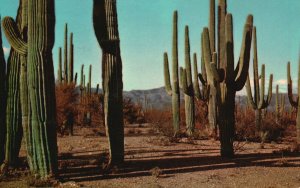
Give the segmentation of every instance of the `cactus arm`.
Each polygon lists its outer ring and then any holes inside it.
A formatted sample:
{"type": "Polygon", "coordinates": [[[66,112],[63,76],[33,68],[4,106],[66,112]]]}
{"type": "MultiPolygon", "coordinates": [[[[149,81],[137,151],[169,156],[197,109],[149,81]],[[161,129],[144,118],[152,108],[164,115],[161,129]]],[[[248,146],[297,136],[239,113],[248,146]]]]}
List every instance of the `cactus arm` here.
{"type": "Polygon", "coordinates": [[[218,33],[217,31],[218,37],[218,68],[223,67],[223,65],[226,63],[223,61],[220,60],[225,60],[226,55],[225,38],[225,19],[227,12],[227,0],[219,0],[218,5],[218,33]]]}
{"type": "Polygon", "coordinates": [[[248,74],[247,78],[245,86],[246,86],[246,90],[247,94],[248,102],[252,107],[253,109],[257,109],[257,105],[253,99],[252,94],[250,80],[249,76],[248,74]]]}
{"type": "Polygon", "coordinates": [[[183,93],[187,94],[188,93],[187,82],[186,69],[185,69],[181,67],[180,68],[180,79],[181,87],[183,91],[183,93]]]}
{"type": "Polygon", "coordinates": [[[201,36],[202,40],[203,50],[205,66],[206,67],[206,71],[208,82],[214,83],[213,82],[213,80],[219,81],[220,80],[218,72],[216,68],[216,66],[211,64],[212,58],[210,53],[211,49],[210,51],[209,35],[208,28],[204,28],[203,30],[202,37],[201,36]]]}
{"type": "Polygon", "coordinates": [[[9,17],[5,17],[2,22],[2,23],[4,30],[5,35],[12,47],[14,49],[20,54],[24,56],[28,55],[27,54],[28,46],[26,42],[22,39],[21,34],[16,23],[15,22],[13,18],[9,17]]]}
{"type": "Polygon", "coordinates": [[[293,93],[292,89],[293,89],[292,85],[292,81],[290,71],[290,62],[288,62],[287,67],[287,73],[288,89],[288,96],[290,103],[293,107],[297,108],[298,104],[298,100],[296,101],[294,100],[293,93]]]}
{"type": "Polygon", "coordinates": [[[202,85],[206,85],[206,81],[204,79],[202,74],[200,73],[199,72],[198,77],[199,79],[202,84],[202,85]]]}
{"type": "Polygon", "coordinates": [[[253,24],[253,17],[252,15],[248,15],[246,23],[244,27],[243,40],[241,49],[240,54],[239,62],[237,68],[235,72],[236,73],[235,78],[235,89],[236,91],[240,91],[243,87],[247,79],[247,75],[249,66],[250,55],[251,47],[252,34],[253,24]]]}
{"type": "Polygon", "coordinates": [[[193,58],[194,67],[193,72],[194,80],[193,84],[194,88],[194,93],[197,99],[200,99],[198,100],[202,99],[201,92],[200,93],[200,88],[198,78],[198,72],[197,61],[197,57],[196,53],[194,53],[193,58]]]}
{"type": "Polygon", "coordinates": [[[270,74],[269,83],[268,93],[267,98],[265,101],[265,104],[264,105],[266,109],[267,105],[268,107],[270,103],[272,98],[272,92],[273,78],[273,74],[270,74]]]}
{"type": "Polygon", "coordinates": [[[170,80],[170,75],[169,68],[168,57],[167,53],[164,53],[164,77],[165,85],[165,89],[167,93],[167,94],[171,96],[172,94],[172,88],[170,80]]]}
{"type": "Polygon", "coordinates": [[[264,108],[265,103],[264,99],[265,91],[265,66],[263,63],[262,65],[260,79],[260,100],[258,106],[259,110],[260,109],[264,108]]]}
{"type": "Polygon", "coordinates": [[[210,5],[209,22],[209,33],[210,41],[211,53],[212,55],[215,51],[216,53],[215,44],[215,0],[210,0],[210,5]]]}

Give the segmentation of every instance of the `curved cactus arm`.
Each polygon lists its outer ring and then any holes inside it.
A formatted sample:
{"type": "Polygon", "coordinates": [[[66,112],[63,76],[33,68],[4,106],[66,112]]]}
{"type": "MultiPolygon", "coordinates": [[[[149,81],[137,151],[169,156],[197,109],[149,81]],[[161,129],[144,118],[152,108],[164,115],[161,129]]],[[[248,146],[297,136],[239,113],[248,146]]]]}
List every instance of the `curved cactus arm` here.
{"type": "Polygon", "coordinates": [[[288,96],[290,103],[293,107],[297,108],[298,104],[298,100],[296,101],[294,100],[293,93],[292,89],[293,89],[292,85],[292,81],[290,71],[290,62],[288,62],[287,67],[287,73],[288,89],[288,96]]]}
{"type": "Polygon", "coordinates": [[[203,52],[204,56],[204,61],[206,70],[207,78],[208,82],[212,82],[211,83],[215,80],[218,81],[220,80],[219,76],[218,71],[216,68],[216,66],[211,64],[212,60],[211,54],[210,51],[211,51],[210,48],[209,33],[208,28],[204,28],[203,30],[202,37],[203,52]]]}
{"type": "Polygon", "coordinates": [[[240,53],[239,62],[235,71],[235,89],[236,91],[240,91],[244,86],[247,79],[247,75],[249,67],[250,54],[251,50],[252,33],[253,27],[253,17],[252,15],[248,15],[246,23],[244,27],[243,37],[241,49],[240,53]]]}
{"type": "Polygon", "coordinates": [[[200,73],[199,72],[198,77],[199,79],[202,84],[203,85],[207,85],[207,83],[204,79],[202,74],[200,73]]]}
{"type": "Polygon", "coordinates": [[[269,106],[270,103],[272,98],[272,90],[273,78],[273,74],[270,74],[269,82],[268,95],[266,99],[264,104],[264,108],[267,108],[265,107],[269,106]]]}
{"type": "Polygon", "coordinates": [[[246,91],[248,100],[248,102],[252,107],[253,109],[257,109],[257,105],[254,100],[252,96],[251,86],[250,81],[249,74],[248,74],[245,86],[246,87],[246,91]]]}
{"type": "Polygon", "coordinates": [[[187,84],[187,80],[186,69],[185,69],[181,67],[180,68],[180,83],[182,84],[180,84],[183,91],[183,93],[187,94],[188,92],[187,84]]]}
{"type": "Polygon", "coordinates": [[[193,55],[193,65],[194,63],[193,74],[194,80],[193,85],[194,89],[194,93],[197,99],[202,100],[203,98],[201,94],[199,83],[198,78],[198,73],[197,60],[197,56],[195,52],[193,55]]]}
{"type": "Polygon", "coordinates": [[[172,88],[170,80],[170,75],[169,68],[168,57],[167,53],[164,53],[164,75],[165,85],[165,89],[167,93],[167,94],[171,96],[172,94],[172,88]]]}
{"type": "Polygon", "coordinates": [[[16,23],[15,22],[13,18],[9,17],[5,17],[2,22],[2,23],[4,30],[5,35],[12,47],[14,49],[21,55],[25,56],[27,54],[28,46],[26,42],[22,39],[21,34],[16,23]]]}

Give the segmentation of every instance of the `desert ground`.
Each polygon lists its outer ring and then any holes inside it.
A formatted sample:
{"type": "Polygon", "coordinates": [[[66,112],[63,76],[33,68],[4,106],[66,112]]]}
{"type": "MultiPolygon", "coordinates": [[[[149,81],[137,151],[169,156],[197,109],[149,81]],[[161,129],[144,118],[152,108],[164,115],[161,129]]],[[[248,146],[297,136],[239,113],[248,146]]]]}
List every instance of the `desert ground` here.
{"type": "MultiPolygon", "coordinates": [[[[287,144],[290,140],[283,140],[278,142],[266,143],[262,149],[259,143],[247,142],[235,142],[236,157],[233,159],[222,159],[219,155],[219,141],[213,140],[193,139],[183,138],[175,140],[160,135],[157,131],[153,129],[151,124],[145,124],[141,125],[127,125],[125,129],[125,162],[122,166],[114,168],[109,171],[104,171],[104,163],[107,158],[107,142],[103,128],[76,128],[74,136],[58,136],[59,158],[59,179],[51,185],[62,187],[141,187],[145,188],[174,187],[264,187],[268,188],[283,187],[300,187],[300,160],[299,153],[293,152],[293,146],[287,144]]],[[[30,180],[28,180],[26,169],[17,169],[12,172],[0,182],[0,187],[28,187],[30,180]]],[[[21,156],[25,157],[25,151],[22,147],[21,156]]]]}

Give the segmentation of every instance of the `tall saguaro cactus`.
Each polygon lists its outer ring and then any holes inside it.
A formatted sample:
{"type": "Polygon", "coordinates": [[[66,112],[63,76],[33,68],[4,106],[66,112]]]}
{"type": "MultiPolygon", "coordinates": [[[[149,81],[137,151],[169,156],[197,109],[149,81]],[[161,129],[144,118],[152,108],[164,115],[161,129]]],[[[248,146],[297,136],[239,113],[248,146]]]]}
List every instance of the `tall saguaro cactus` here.
{"type": "Polygon", "coordinates": [[[4,159],[4,155],[5,155],[4,149],[5,141],[5,130],[6,132],[5,125],[5,108],[2,107],[4,107],[6,103],[5,90],[5,80],[6,68],[6,64],[3,49],[2,43],[2,39],[1,26],[0,27],[0,106],[1,104],[2,108],[0,108],[0,162],[1,164],[4,159]]]}
{"type": "Polygon", "coordinates": [[[203,33],[204,57],[207,73],[207,75],[210,79],[220,83],[218,95],[218,109],[219,113],[218,122],[220,131],[221,153],[221,157],[232,157],[234,154],[233,145],[235,130],[235,115],[234,111],[235,107],[235,96],[236,92],[242,89],[245,83],[247,78],[249,65],[251,46],[253,23],[253,19],[252,15],[249,15],[245,24],[239,60],[236,69],[234,66],[234,50],[232,14],[227,14],[227,5],[226,0],[219,0],[218,11],[218,62],[216,62],[216,58],[212,58],[211,52],[209,31],[208,28],[204,28],[203,33]],[[223,70],[223,73],[217,69],[217,67],[223,70]],[[224,79],[221,78],[225,75],[224,79]],[[214,59],[215,62],[211,61],[214,59]]]}
{"type": "Polygon", "coordinates": [[[180,128],[180,92],[179,88],[178,67],[178,15],[177,11],[175,11],[173,17],[173,35],[172,56],[172,85],[171,85],[169,68],[168,61],[168,56],[166,52],[164,55],[164,69],[165,87],[167,92],[171,97],[172,95],[172,105],[173,125],[175,135],[177,134],[180,128]]]}
{"type": "MultiPolygon", "coordinates": [[[[20,91],[20,82],[21,56],[12,48],[8,59],[7,72],[7,79],[6,85],[7,93],[6,98],[7,96],[6,115],[6,140],[5,149],[6,147],[5,156],[5,160],[6,164],[11,166],[16,164],[18,157],[21,145],[22,135],[23,132],[22,127],[21,114],[20,91]]],[[[19,6],[16,20],[18,28],[21,29],[22,8],[19,6]]]]}
{"type": "MultiPolygon", "coordinates": [[[[189,29],[187,25],[185,28],[185,69],[180,69],[181,74],[182,86],[184,94],[185,102],[185,107],[186,125],[187,133],[188,135],[192,135],[194,131],[195,125],[195,111],[194,96],[194,92],[192,76],[192,71],[190,53],[190,52],[189,29]]],[[[198,81],[198,80],[199,79],[195,80],[198,81]]]]}
{"type": "Polygon", "coordinates": [[[104,105],[106,135],[108,136],[110,157],[109,162],[109,166],[123,162],[124,158],[124,134],[123,111],[123,92],[122,69],[122,64],[120,48],[120,41],[118,27],[116,0],[94,0],[93,9],[93,23],[96,37],[102,50],[102,73],[103,83],[104,105]]]}
{"type": "MultiPolygon", "coordinates": [[[[296,127],[297,131],[297,144],[300,144],[300,109],[300,103],[298,99],[295,100],[293,95],[293,91],[292,82],[290,71],[290,62],[288,62],[287,67],[287,72],[288,90],[288,96],[291,106],[297,109],[296,127]]],[[[300,53],[299,55],[298,72],[298,86],[297,91],[298,89],[298,98],[300,94],[300,53]]]]}
{"type": "Polygon", "coordinates": [[[265,98],[265,65],[263,64],[262,63],[261,74],[259,77],[258,70],[258,63],[257,46],[256,27],[254,27],[253,30],[253,55],[254,59],[253,60],[254,92],[254,97],[252,97],[252,94],[250,80],[249,75],[248,75],[246,83],[246,89],[249,102],[251,106],[255,111],[255,118],[256,128],[258,132],[262,132],[262,110],[266,108],[267,108],[270,103],[272,96],[272,85],[273,77],[272,73],[271,76],[270,74],[268,95],[266,99],[265,98]],[[259,78],[260,80],[260,85],[259,82],[259,78]]]}
{"type": "Polygon", "coordinates": [[[56,107],[55,100],[54,75],[52,54],[52,50],[54,43],[54,31],[55,23],[54,0],[24,0],[23,3],[29,3],[22,7],[25,15],[21,20],[27,23],[27,40],[22,37],[22,31],[20,31],[12,18],[8,17],[4,18],[2,23],[4,27],[6,36],[12,47],[21,55],[26,57],[27,61],[28,97],[29,95],[30,118],[28,123],[29,127],[27,134],[31,139],[26,140],[28,147],[30,147],[28,155],[30,159],[29,162],[30,170],[34,173],[39,175],[42,177],[47,177],[57,171],[57,155],[56,132],[56,115],[55,111],[56,107]]]}

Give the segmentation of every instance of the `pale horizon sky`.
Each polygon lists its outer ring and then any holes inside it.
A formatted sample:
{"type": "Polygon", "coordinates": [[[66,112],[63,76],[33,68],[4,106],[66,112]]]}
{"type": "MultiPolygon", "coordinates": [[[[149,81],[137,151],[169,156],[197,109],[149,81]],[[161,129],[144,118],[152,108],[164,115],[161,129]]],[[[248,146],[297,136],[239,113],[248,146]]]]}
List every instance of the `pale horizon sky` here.
{"type": "MultiPolygon", "coordinates": [[[[163,73],[163,53],[168,51],[170,57],[172,41],[172,17],[174,9],[179,11],[179,54],[180,66],[184,65],[183,53],[184,31],[184,25],[190,25],[191,56],[195,51],[200,59],[200,33],[203,27],[208,26],[208,20],[209,0],[117,0],[120,37],[121,41],[121,54],[123,62],[123,74],[124,90],[143,89],[150,89],[160,87],[164,85],[163,73]]],[[[273,88],[275,89],[276,84],[280,84],[281,91],[286,91],[286,63],[291,60],[292,76],[295,84],[297,81],[298,59],[300,47],[300,0],[253,0],[249,1],[241,0],[228,0],[228,12],[233,13],[235,48],[235,58],[238,58],[241,44],[242,32],[245,21],[248,14],[254,14],[254,23],[257,28],[259,64],[266,63],[266,77],[269,78],[270,72],[274,74],[273,88]]],[[[74,33],[75,57],[75,72],[80,73],[81,64],[85,64],[85,71],[87,75],[89,63],[93,65],[92,85],[95,87],[97,83],[101,83],[101,51],[95,36],[92,24],[92,0],[56,0],[56,32],[55,45],[53,49],[53,54],[55,73],[57,72],[58,48],[63,45],[64,35],[64,25],[67,21],[70,31],[74,33]]],[[[0,13],[1,17],[8,16],[15,17],[19,0],[1,0],[0,13]]],[[[3,48],[7,55],[10,47],[3,34],[3,48]]],[[[252,75],[252,62],[251,65],[250,75],[252,75]]]]}

